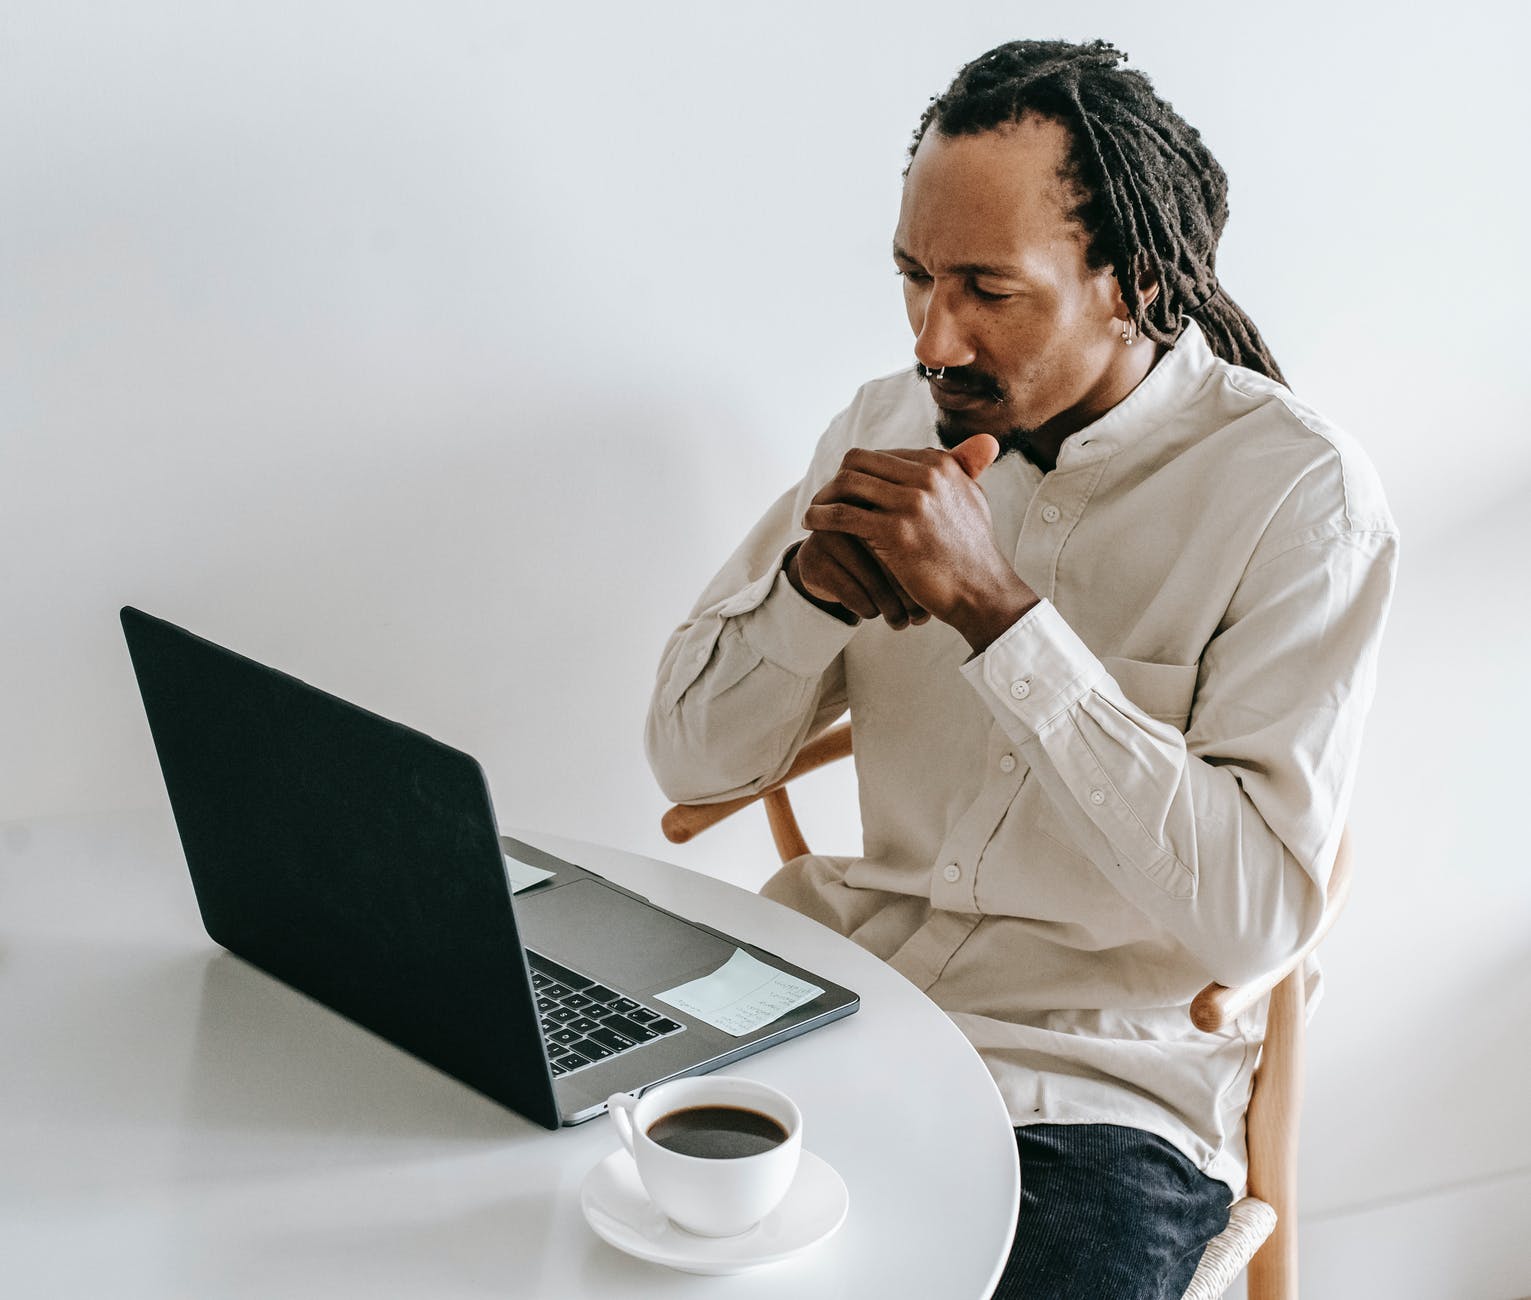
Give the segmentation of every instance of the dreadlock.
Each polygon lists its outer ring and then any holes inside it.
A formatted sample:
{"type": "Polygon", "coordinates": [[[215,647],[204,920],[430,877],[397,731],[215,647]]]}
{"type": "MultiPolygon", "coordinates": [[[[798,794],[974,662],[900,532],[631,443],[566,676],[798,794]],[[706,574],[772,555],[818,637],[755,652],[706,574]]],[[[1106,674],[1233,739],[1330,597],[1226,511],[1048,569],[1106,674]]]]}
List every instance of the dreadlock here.
{"type": "Polygon", "coordinates": [[[930,102],[915,133],[910,158],[932,125],[945,137],[978,134],[1022,119],[1028,112],[1058,120],[1070,129],[1071,144],[1063,178],[1079,197],[1072,214],[1087,235],[1086,258],[1091,270],[1112,269],[1138,331],[1164,345],[1174,344],[1187,317],[1198,322],[1216,355],[1285,383],[1282,373],[1253,322],[1221,288],[1215,274],[1216,249],[1227,218],[1227,176],[1193,128],[1155,93],[1146,75],[1117,66],[1128,57],[1103,40],[1085,44],[1029,40],[1004,43],[965,66],[944,93],[930,102]],[[1145,304],[1139,285],[1144,282],[1158,284],[1158,295],[1145,304]]]}

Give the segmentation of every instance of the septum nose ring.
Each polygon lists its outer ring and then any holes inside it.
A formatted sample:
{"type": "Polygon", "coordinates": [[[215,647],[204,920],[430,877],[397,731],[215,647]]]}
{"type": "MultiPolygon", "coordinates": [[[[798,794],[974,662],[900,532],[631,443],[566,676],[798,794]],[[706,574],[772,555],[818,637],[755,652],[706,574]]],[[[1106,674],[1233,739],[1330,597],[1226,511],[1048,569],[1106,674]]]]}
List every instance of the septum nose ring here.
{"type": "Polygon", "coordinates": [[[944,365],[938,370],[934,370],[928,367],[921,365],[927,379],[944,380],[946,367],[944,365]]]}

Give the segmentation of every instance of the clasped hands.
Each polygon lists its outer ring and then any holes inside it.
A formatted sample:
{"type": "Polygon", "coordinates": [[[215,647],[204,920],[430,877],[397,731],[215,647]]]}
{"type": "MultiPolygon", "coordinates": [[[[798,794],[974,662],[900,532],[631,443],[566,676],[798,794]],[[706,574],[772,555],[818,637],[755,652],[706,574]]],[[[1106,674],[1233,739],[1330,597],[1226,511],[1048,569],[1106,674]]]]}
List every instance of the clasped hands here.
{"type": "Polygon", "coordinates": [[[802,521],[811,533],[790,557],[787,574],[794,587],[824,607],[841,607],[859,618],[884,618],[894,630],[925,622],[932,616],[955,627],[978,653],[1037,602],[1036,596],[996,547],[987,500],[976,481],[998,456],[999,444],[987,434],[970,437],[951,452],[934,448],[883,451],[855,448],[847,452],[836,475],[815,495],[802,521]]]}

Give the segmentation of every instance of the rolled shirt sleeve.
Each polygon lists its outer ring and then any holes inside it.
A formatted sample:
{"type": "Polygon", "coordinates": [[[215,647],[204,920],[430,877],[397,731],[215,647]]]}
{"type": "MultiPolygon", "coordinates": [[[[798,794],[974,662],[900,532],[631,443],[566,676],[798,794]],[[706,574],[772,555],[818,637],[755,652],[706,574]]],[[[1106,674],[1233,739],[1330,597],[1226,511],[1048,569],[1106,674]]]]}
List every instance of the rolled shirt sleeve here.
{"type": "Polygon", "coordinates": [[[649,762],[665,795],[678,802],[714,802],[757,791],[781,778],[804,741],[834,720],[847,706],[840,654],[857,629],[815,606],[793,588],[782,567],[786,550],[805,534],[795,525],[807,503],[802,485],[781,497],[706,589],[689,618],[671,636],[662,657],[645,731],[649,762]]]}
{"type": "Polygon", "coordinates": [[[815,492],[834,475],[850,445],[904,447],[934,444],[933,408],[923,393],[911,404],[907,378],[879,381],[863,386],[823,433],[804,478],[774,503],[710,583],[663,652],[646,725],[646,751],[663,793],[677,802],[716,802],[758,791],[781,779],[803,743],[845,711],[848,700],[843,652],[861,629],[819,608],[793,588],[782,567],[788,549],[808,536],[801,522],[815,492]]]}

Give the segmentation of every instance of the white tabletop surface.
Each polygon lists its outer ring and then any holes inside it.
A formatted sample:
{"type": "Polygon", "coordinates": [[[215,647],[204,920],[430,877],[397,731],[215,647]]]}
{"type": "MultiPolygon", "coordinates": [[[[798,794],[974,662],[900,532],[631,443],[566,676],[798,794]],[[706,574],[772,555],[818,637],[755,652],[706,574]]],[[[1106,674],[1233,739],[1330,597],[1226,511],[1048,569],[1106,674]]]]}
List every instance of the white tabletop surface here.
{"type": "Polygon", "coordinates": [[[587,1171],[618,1145],[607,1117],[553,1133],[533,1125],[218,949],[204,934],[168,811],[59,818],[0,825],[0,1293],[22,1297],[196,1298],[493,1297],[894,1297],[985,1298],[1006,1256],[1020,1198],[1014,1139],[999,1096],[980,1060],[936,1006],[883,963],[817,925],[739,888],[651,859],[522,830],[513,833],[857,990],[859,1013],[730,1067],[789,1092],[803,1110],[805,1145],[839,1170],[850,1190],[850,1213],[839,1235],[805,1255],[762,1271],[728,1277],[691,1276],[630,1259],[598,1239],[583,1221],[577,1195],[587,1171]]]}

